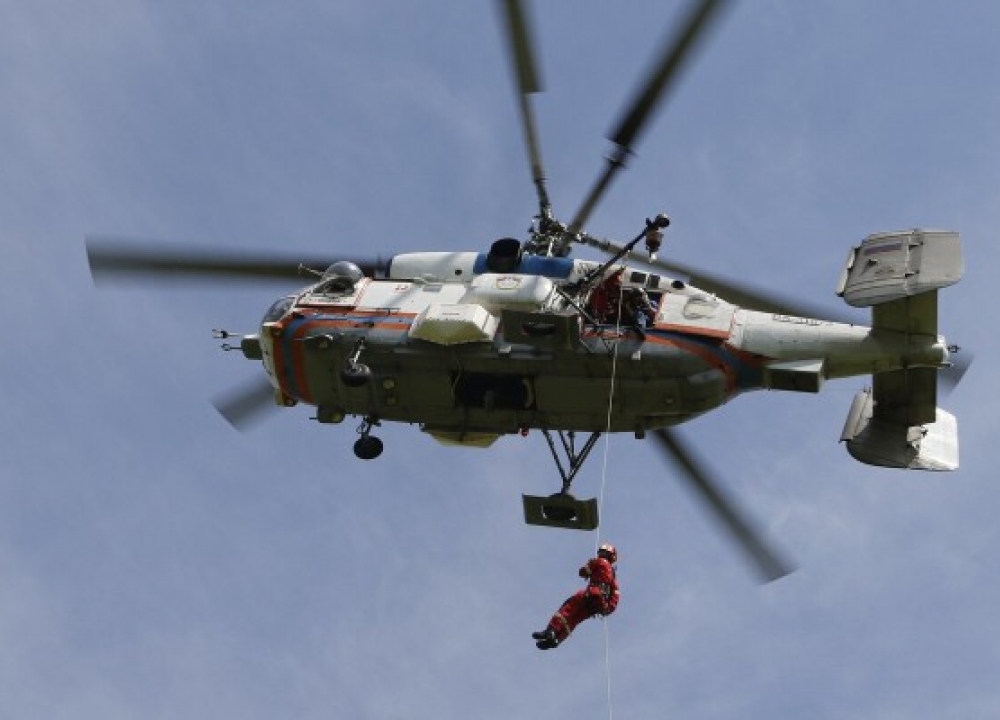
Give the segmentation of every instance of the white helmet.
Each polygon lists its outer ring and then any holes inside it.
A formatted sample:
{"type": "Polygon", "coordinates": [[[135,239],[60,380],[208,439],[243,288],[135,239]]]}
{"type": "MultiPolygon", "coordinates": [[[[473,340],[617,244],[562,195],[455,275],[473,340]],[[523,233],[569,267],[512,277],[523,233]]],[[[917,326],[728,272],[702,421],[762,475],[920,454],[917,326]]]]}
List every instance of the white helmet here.
{"type": "Polygon", "coordinates": [[[614,545],[606,543],[599,546],[598,553],[597,553],[599,557],[603,555],[610,563],[615,564],[617,560],[617,551],[614,545]]]}

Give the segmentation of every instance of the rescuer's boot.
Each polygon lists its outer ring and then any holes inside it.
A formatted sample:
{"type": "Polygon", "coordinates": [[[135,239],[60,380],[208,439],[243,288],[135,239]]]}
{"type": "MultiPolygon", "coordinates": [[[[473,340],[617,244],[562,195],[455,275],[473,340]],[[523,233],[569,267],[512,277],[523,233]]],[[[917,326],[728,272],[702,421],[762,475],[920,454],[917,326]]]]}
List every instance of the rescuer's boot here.
{"type": "Polygon", "coordinates": [[[543,631],[532,633],[532,637],[537,640],[536,645],[538,648],[543,650],[552,649],[558,646],[559,642],[556,636],[555,631],[551,628],[547,628],[543,631]]]}

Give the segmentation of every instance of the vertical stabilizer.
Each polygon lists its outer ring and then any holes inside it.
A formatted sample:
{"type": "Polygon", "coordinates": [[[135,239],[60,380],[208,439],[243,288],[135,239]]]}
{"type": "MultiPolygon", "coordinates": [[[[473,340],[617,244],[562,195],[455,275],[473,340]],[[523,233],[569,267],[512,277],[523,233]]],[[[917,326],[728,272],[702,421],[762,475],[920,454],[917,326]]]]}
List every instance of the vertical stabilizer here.
{"type": "MultiPolygon", "coordinates": [[[[850,305],[872,307],[872,331],[874,335],[893,335],[912,348],[945,341],[938,336],[938,289],[958,282],[964,270],[959,235],[952,232],[914,230],[870,236],[850,254],[838,291],[850,305]]],[[[888,467],[930,470],[953,470],[958,468],[958,431],[955,417],[937,407],[938,367],[913,365],[904,369],[873,373],[872,386],[855,397],[841,437],[852,456],[864,463],[888,467]]]]}

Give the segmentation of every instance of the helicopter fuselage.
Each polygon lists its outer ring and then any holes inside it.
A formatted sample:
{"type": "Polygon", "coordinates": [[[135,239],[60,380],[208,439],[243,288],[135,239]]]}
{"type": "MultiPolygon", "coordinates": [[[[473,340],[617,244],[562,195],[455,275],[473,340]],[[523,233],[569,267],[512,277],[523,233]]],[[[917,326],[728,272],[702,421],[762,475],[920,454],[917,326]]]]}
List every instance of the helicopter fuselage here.
{"type": "Polygon", "coordinates": [[[277,303],[263,320],[258,349],[280,404],[315,404],[320,422],[339,422],[347,416],[416,424],[441,441],[486,446],[501,435],[536,429],[595,432],[635,432],[675,425],[712,410],[742,392],[761,388],[817,392],[825,379],[920,366],[938,367],[949,358],[943,338],[879,332],[868,327],[745,310],[681,282],[627,268],[622,275],[624,288],[642,289],[654,301],[655,312],[640,325],[635,318],[617,317],[600,323],[588,311],[585,300],[569,292],[599,264],[580,260],[533,257],[510,272],[490,272],[481,253],[423,253],[394,257],[388,279],[362,278],[352,284],[324,281],[277,303]],[[363,362],[367,374],[359,383],[344,375],[344,367],[363,362]]]}

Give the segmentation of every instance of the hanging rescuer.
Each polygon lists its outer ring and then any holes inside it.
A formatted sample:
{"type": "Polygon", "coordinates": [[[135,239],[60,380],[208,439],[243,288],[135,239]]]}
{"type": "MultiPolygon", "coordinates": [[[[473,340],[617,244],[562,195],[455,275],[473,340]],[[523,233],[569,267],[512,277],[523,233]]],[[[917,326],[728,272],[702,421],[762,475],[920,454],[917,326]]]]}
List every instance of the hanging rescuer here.
{"type": "Polygon", "coordinates": [[[617,552],[614,546],[609,544],[602,544],[599,548],[596,557],[590,559],[579,571],[579,576],[588,579],[588,585],[575,593],[565,601],[553,616],[544,630],[532,634],[538,648],[546,650],[555,648],[569,636],[578,624],[596,615],[607,616],[614,612],[619,602],[619,588],[614,567],[617,560],[617,552]]]}

